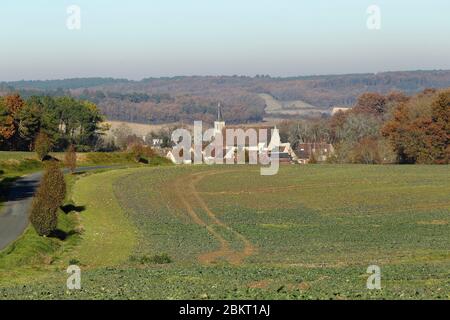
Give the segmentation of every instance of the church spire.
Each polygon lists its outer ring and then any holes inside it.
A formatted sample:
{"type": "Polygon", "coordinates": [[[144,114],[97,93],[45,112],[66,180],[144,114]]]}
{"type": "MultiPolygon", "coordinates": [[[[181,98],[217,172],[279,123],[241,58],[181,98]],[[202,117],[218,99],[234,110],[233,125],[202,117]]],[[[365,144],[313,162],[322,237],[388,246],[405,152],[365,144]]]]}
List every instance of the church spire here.
{"type": "Polygon", "coordinates": [[[217,119],[214,123],[214,131],[216,135],[218,134],[222,134],[222,132],[225,127],[225,122],[223,118],[222,111],[221,103],[219,101],[218,106],[217,115],[217,119]]]}
{"type": "Polygon", "coordinates": [[[222,108],[220,101],[218,104],[218,110],[217,121],[219,122],[223,122],[224,120],[223,121],[222,108]]]}

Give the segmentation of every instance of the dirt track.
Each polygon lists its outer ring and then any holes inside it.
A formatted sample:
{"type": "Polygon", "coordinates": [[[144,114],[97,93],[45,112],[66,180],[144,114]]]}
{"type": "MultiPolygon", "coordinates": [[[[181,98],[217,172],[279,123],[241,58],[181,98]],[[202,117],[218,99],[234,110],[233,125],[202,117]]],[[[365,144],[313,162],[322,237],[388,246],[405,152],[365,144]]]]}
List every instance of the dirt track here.
{"type": "Polygon", "coordinates": [[[206,172],[199,172],[194,174],[190,174],[177,179],[173,186],[175,194],[191,219],[196,223],[206,228],[211,235],[215,237],[220,244],[220,249],[202,254],[198,258],[201,263],[206,264],[210,264],[222,259],[227,261],[232,264],[237,265],[241,264],[246,257],[250,256],[256,252],[256,248],[241,234],[234,230],[219,219],[214,212],[210,209],[197,190],[196,185],[206,177],[217,174],[224,171],[210,171],[206,172]],[[243,242],[243,250],[238,250],[233,249],[229,240],[225,239],[216,229],[226,229],[238,241],[243,242]],[[209,219],[203,219],[198,211],[200,209],[206,213],[209,219]]]}

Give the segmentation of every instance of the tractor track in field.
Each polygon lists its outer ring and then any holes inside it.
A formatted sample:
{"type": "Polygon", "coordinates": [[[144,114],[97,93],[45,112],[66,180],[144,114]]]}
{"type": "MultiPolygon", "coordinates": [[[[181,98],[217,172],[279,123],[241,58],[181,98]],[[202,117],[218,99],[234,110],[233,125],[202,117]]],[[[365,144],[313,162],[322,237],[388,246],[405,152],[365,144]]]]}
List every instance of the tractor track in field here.
{"type": "Polygon", "coordinates": [[[227,260],[230,264],[237,265],[241,264],[244,259],[256,252],[256,248],[252,245],[250,241],[219,219],[214,212],[210,209],[197,190],[195,186],[205,178],[219,173],[219,171],[212,171],[208,172],[201,172],[185,176],[177,180],[173,186],[175,195],[186,210],[191,219],[197,224],[205,227],[210,234],[220,243],[220,249],[202,254],[197,259],[204,264],[210,264],[222,259],[227,260]],[[244,244],[243,249],[238,251],[232,248],[230,241],[224,238],[214,227],[220,227],[225,229],[231,233],[240,241],[244,244]],[[195,208],[198,207],[205,212],[212,222],[210,223],[201,218],[195,208]]]}

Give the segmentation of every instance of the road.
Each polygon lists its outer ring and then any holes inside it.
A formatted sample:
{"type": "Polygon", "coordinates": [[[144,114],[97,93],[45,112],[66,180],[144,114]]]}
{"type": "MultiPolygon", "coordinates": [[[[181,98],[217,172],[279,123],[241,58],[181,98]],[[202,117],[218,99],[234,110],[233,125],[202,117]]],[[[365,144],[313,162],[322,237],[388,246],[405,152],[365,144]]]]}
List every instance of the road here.
{"type": "MultiPolygon", "coordinates": [[[[28,225],[29,221],[28,217],[33,196],[38,186],[42,176],[42,172],[38,172],[23,177],[14,182],[9,191],[6,202],[3,205],[0,210],[0,250],[4,249],[11,243],[21,236],[28,225]]],[[[92,167],[80,167],[75,171],[80,172],[92,170],[99,170],[103,169],[120,168],[117,166],[94,166],[92,167]]]]}

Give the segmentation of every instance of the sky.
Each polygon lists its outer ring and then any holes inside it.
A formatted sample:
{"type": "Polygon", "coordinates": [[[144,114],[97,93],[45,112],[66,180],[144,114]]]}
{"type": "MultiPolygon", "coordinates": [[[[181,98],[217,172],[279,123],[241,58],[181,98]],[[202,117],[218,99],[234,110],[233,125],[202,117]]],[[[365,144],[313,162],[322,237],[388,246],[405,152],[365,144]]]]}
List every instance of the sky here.
{"type": "Polygon", "coordinates": [[[272,76],[286,76],[376,72],[406,70],[450,69],[450,0],[212,0],[0,0],[0,81],[57,79],[80,77],[111,77],[137,80],[148,77],[188,75],[245,75],[268,74],[272,76]],[[367,25],[375,16],[366,12],[370,5],[377,5],[380,11],[380,29],[369,29],[367,25]],[[67,8],[75,4],[80,10],[80,29],[68,29],[67,22],[73,22],[74,15],[67,13],[67,8]]]}

